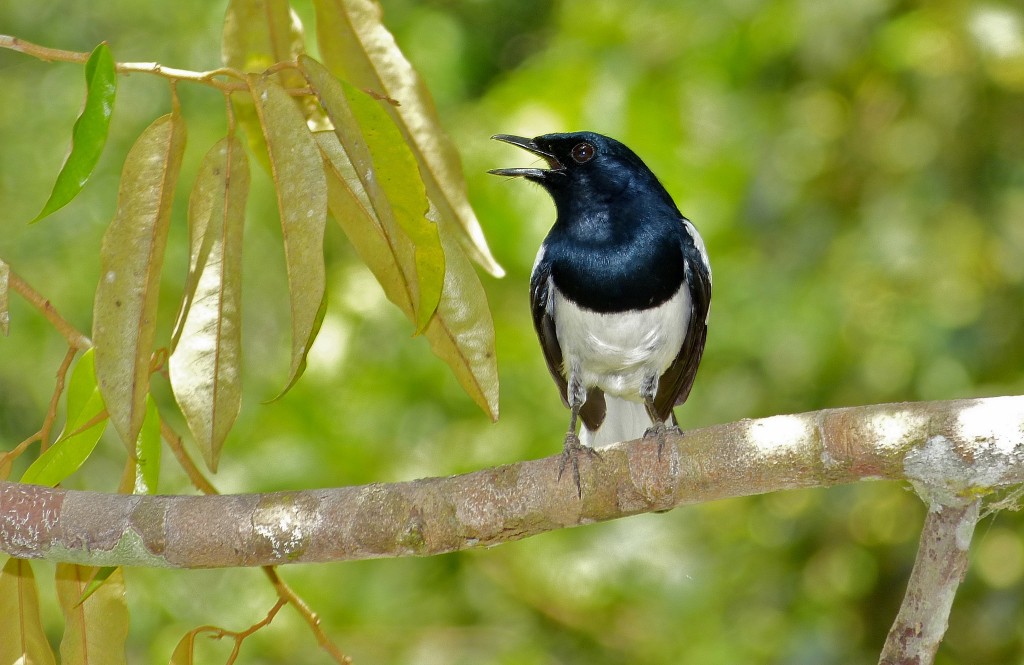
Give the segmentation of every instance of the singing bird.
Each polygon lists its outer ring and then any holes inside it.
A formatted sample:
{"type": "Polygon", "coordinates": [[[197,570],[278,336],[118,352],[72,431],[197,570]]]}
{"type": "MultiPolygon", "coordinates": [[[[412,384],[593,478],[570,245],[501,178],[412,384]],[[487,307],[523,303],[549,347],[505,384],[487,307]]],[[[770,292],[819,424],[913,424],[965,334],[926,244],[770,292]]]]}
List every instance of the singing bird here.
{"type": "Polygon", "coordinates": [[[660,181],[634,152],[615,139],[592,132],[549,133],[532,138],[500,134],[491,138],[523,148],[545,160],[548,168],[505,168],[488,171],[495,175],[521,177],[541,185],[553,199],[558,216],[538,252],[531,276],[530,299],[534,325],[549,369],[571,414],[559,475],[570,465],[580,497],[579,455],[611,442],[656,437],[660,457],[668,427],[676,427],[673,407],[684,402],[690,393],[705,346],[712,287],[711,269],[704,243],[693,223],[682,215],[660,181]],[[580,435],[576,434],[578,418],[583,421],[580,435]]]}

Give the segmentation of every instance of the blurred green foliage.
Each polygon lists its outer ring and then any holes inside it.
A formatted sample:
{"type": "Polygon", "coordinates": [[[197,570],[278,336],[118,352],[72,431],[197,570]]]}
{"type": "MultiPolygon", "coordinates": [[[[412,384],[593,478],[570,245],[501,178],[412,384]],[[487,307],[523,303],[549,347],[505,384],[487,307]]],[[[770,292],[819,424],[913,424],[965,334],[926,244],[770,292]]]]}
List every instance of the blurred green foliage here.
{"type": "MultiPolygon", "coordinates": [[[[765,415],[861,403],[1023,393],[1024,377],[1024,13],[1019,3],[782,1],[536,0],[385,0],[385,20],[434,91],[443,120],[462,150],[472,200],[507,278],[485,281],[495,318],[502,389],[501,421],[492,426],[361,267],[335,226],[328,233],[330,308],[305,377],[286,398],[268,405],[288,366],[287,298],[271,180],[255,167],[244,250],[246,394],[215,481],[222,491],[264,491],[395,480],[453,473],[558,452],[565,416],[534,339],[527,307],[528,270],[554,211],[541,189],[485,176],[485,169],[522,164],[523,156],[487,140],[490,134],[593,129],[625,141],[647,161],[705,237],[716,276],[707,352],[689,403],[677,411],[684,428],[765,415]]],[[[874,663],[912,564],[924,507],[905,486],[872,483],[719,502],[542,536],[490,550],[441,557],[288,568],[282,574],[315,607],[327,631],[360,663],[702,663],[874,663]]],[[[26,225],[47,196],[81,103],[81,68],[0,51],[0,255],[83,330],[89,330],[100,235],[113,214],[119,170],[132,139],[169,105],[165,83],[140,75],[121,81],[108,148],[80,198],[37,226],[26,225]]],[[[116,57],[204,70],[218,65],[221,3],[58,2],[0,6],[1,30],[45,45],[85,51],[108,39],[116,57]]],[[[1024,544],[1019,517],[1003,512],[982,522],[939,664],[994,665],[1024,661],[1024,544]]],[[[239,629],[261,618],[274,600],[259,571],[126,571],[131,612],[130,662],[165,662],[182,633],[204,622],[239,629]]],[[[18,298],[12,297],[11,337],[0,340],[0,443],[9,448],[39,427],[64,348],[62,340],[18,298]]],[[[243,648],[244,663],[327,662],[299,618],[288,610],[243,648]]],[[[200,156],[224,131],[222,99],[209,89],[180,85],[190,138],[181,183],[192,183],[200,156]]],[[[168,277],[159,335],[168,337],[187,262],[184,186],[178,195],[166,266],[168,277]]],[[[111,434],[68,486],[113,490],[124,451],[111,434]]],[[[185,478],[165,463],[161,492],[188,492],[185,478]]],[[[210,643],[199,655],[227,654],[227,646],[210,643]]],[[[300,1],[295,5],[311,30],[312,8],[300,1]]],[[[167,383],[159,378],[154,391],[169,406],[167,383]]],[[[53,600],[39,566],[44,604],[53,600]]]]}

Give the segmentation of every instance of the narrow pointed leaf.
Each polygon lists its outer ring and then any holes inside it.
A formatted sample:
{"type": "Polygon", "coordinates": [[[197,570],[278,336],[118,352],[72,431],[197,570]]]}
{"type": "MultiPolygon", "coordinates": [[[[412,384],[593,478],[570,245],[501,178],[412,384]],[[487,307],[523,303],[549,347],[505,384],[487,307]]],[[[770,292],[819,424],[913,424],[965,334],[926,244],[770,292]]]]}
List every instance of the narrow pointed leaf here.
{"type": "Polygon", "coordinates": [[[9,265],[0,258],[0,335],[9,336],[9,330],[10,318],[9,309],[9,265]]]}
{"type": "Polygon", "coordinates": [[[81,596],[75,606],[80,606],[115,572],[120,568],[116,566],[100,567],[86,586],[81,596]]]}
{"type": "Polygon", "coordinates": [[[83,603],[79,603],[97,569],[73,564],[57,564],[56,585],[58,600],[65,619],[65,629],[60,647],[61,665],[81,664],[86,665],[115,665],[126,663],[125,645],[128,632],[128,611],[126,603],[123,572],[119,569],[111,574],[83,603]]]}
{"type": "Polygon", "coordinates": [[[376,91],[398,102],[398,106],[389,104],[386,109],[393,117],[417,157],[429,197],[436,204],[441,218],[450,221],[467,253],[490,274],[499,277],[505,273],[491,254],[477,219],[469,203],[458,153],[442,129],[431,96],[420,78],[398,47],[392,35],[381,23],[381,8],[375,0],[315,0],[318,42],[322,59],[332,73],[358,87],[376,91]]]}
{"type": "Polygon", "coordinates": [[[222,444],[239,411],[241,398],[241,316],[242,240],[250,173],[244,147],[235,136],[219,141],[205,157],[191,195],[189,209],[191,260],[184,301],[180,337],[168,361],[172,390],[209,468],[216,469],[222,444]]]}
{"type": "Polygon", "coordinates": [[[336,134],[350,160],[378,218],[387,218],[391,227],[396,222],[414,244],[414,265],[405,270],[416,275],[419,297],[414,303],[414,322],[418,333],[426,327],[440,299],[444,276],[444,255],[436,225],[425,217],[430,206],[415,157],[404,141],[401,132],[376,100],[335,78],[319,63],[307,56],[300,56],[300,65],[331,120],[336,134]]]}
{"type": "MultiPolygon", "coordinates": [[[[222,36],[222,60],[225,66],[244,72],[261,73],[276,63],[293,61],[306,50],[304,30],[298,15],[291,9],[287,0],[230,0],[226,11],[222,36]]],[[[252,100],[248,95],[234,94],[232,100],[236,116],[247,137],[254,154],[269,169],[265,141],[252,100]]],[[[274,73],[272,78],[286,88],[299,88],[305,85],[302,76],[292,69],[274,73]]],[[[306,118],[319,118],[323,115],[315,101],[308,97],[293,99],[293,103],[300,108],[306,118]]]]}
{"type": "Polygon", "coordinates": [[[103,416],[105,406],[96,382],[94,362],[94,350],[90,349],[80,358],[73,371],[68,385],[67,398],[67,420],[63,431],[55,443],[30,465],[21,478],[21,482],[43,485],[55,486],[79,469],[92,453],[106,426],[107,418],[103,416]]]}
{"type": "Polygon", "coordinates": [[[40,615],[38,591],[33,573],[28,561],[10,557],[0,574],[0,663],[26,665],[55,665],[55,657],[44,633],[40,615]]]}
{"type": "Polygon", "coordinates": [[[415,323],[414,303],[418,298],[418,287],[414,268],[415,247],[391,218],[378,216],[348,156],[333,132],[318,132],[316,137],[324,159],[327,176],[330,212],[381,286],[387,297],[400,308],[411,321],[415,323]]]}
{"type": "Polygon", "coordinates": [[[145,417],[136,442],[135,457],[136,477],[134,487],[134,492],[140,494],[144,493],[157,494],[160,468],[161,450],[161,421],[156,404],[151,395],[147,395],[145,417]]]}
{"type": "Polygon", "coordinates": [[[169,665],[195,665],[194,653],[195,639],[197,635],[195,631],[188,631],[180,640],[176,646],[169,661],[169,665]]]}
{"type": "Polygon", "coordinates": [[[326,179],[319,151],[303,117],[285,90],[267,78],[249,76],[249,83],[268,148],[276,190],[283,235],[291,308],[292,341],[291,370],[285,393],[303,373],[308,352],[319,329],[326,306],[326,284],[323,245],[327,208],[326,179]]]}
{"type": "Polygon", "coordinates": [[[485,293],[479,278],[453,234],[442,232],[441,236],[446,258],[444,289],[438,308],[425,333],[433,352],[450,366],[463,388],[494,421],[498,419],[498,378],[495,354],[495,336],[493,322],[485,293]]]}
{"type": "Polygon", "coordinates": [[[49,198],[40,212],[31,222],[37,222],[70,202],[83,188],[99,159],[107,138],[116,92],[116,75],[115,64],[109,48],[104,42],[94,49],[86,64],[85,71],[87,92],[84,107],[73,128],[71,150],[59,174],[49,198]]]}
{"type": "Polygon", "coordinates": [[[96,375],[111,421],[126,445],[133,447],[145,414],[145,400],[149,385],[149,362],[155,336],[159,285],[174,192],[185,144],[186,128],[176,104],[173,112],[154,121],[137,140],[127,156],[123,170],[115,216],[104,236],[100,254],[101,269],[94,307],[93,337],[96,351],[96,375]]]}

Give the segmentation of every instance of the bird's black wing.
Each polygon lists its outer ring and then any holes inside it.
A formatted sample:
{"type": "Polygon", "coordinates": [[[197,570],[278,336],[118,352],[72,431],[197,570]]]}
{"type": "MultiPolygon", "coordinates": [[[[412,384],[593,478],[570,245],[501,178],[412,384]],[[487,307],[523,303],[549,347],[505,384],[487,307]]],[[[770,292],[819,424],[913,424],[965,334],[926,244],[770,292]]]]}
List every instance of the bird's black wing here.
{"type": "Polygon", "coordinates": [[[563,356],[556,334],[555,324],[549,308],[550,284],[551,264],[541,257],[532,271],[530,286],[530,299],[533,322],[548,368],[559,389],[563,403],[568,407],[567,381],[562,372],[563,356]]]}
{"type": "Polygon", "coordinates": [[[655,410],[662,419],[668,419],[674,406],[685,402],[690,392],[703,354],[707,333],[707,321],[712,289],[710,269],[705,258],[688,232],[682,242],[682,251],[685,267],[685,288],[689,289],[691,305],[689,319],[685,322],[686,334],[681,349],[673,362],[659,380],[659,386],[655,401],[655,410]]]}
{"type": "MultiPolygon", "coordinates": [[[[531,275],[530,293],[531,311],[535,329],[549,370],[559,390],[564,405],[569,407],[567,379],[563,373],[563,354],[557,338],[555,323],[550,311],[549,299],[553,297],[551,290],[551,264],[541,256],[531,275]]],[[[580,411],[580,416],[586,426],[592,431],[597,429],[603,422],[606,414],[606,405],[603,392],[596,387],[589,390],[585,402],[580,411]]]]}

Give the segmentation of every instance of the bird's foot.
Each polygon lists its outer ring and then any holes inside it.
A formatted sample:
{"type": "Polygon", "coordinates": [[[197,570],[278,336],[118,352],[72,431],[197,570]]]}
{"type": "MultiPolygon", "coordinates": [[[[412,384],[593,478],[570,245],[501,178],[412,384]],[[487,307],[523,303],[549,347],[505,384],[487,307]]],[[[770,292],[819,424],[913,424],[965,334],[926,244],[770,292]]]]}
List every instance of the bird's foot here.
{"type": "Polygon", "coordinates": [[[664,446],[666,442],[667,433],[678,434],[682,433],[679,427],[675,425],[668,426],[663,422],[658,422],[646,430],[642,438],[648,440],[655,439],[657,442],[657,448],[658,460],[661,460],[664,446]]]}
{"type": "Polygon", "coordinates": [[[578,496],[582,499],[582,490],[579,466],[579,461],[581,454],[593,459],[595,458],[600,459],[602,455],[594,449],[584,445],[580,441],[579,437],[573,432],[568,432],[565,438],[563,451],[559,468],[558,479],[561,479],[567,467],[571,466],[573,479],[577,488],[578,496]]]}

